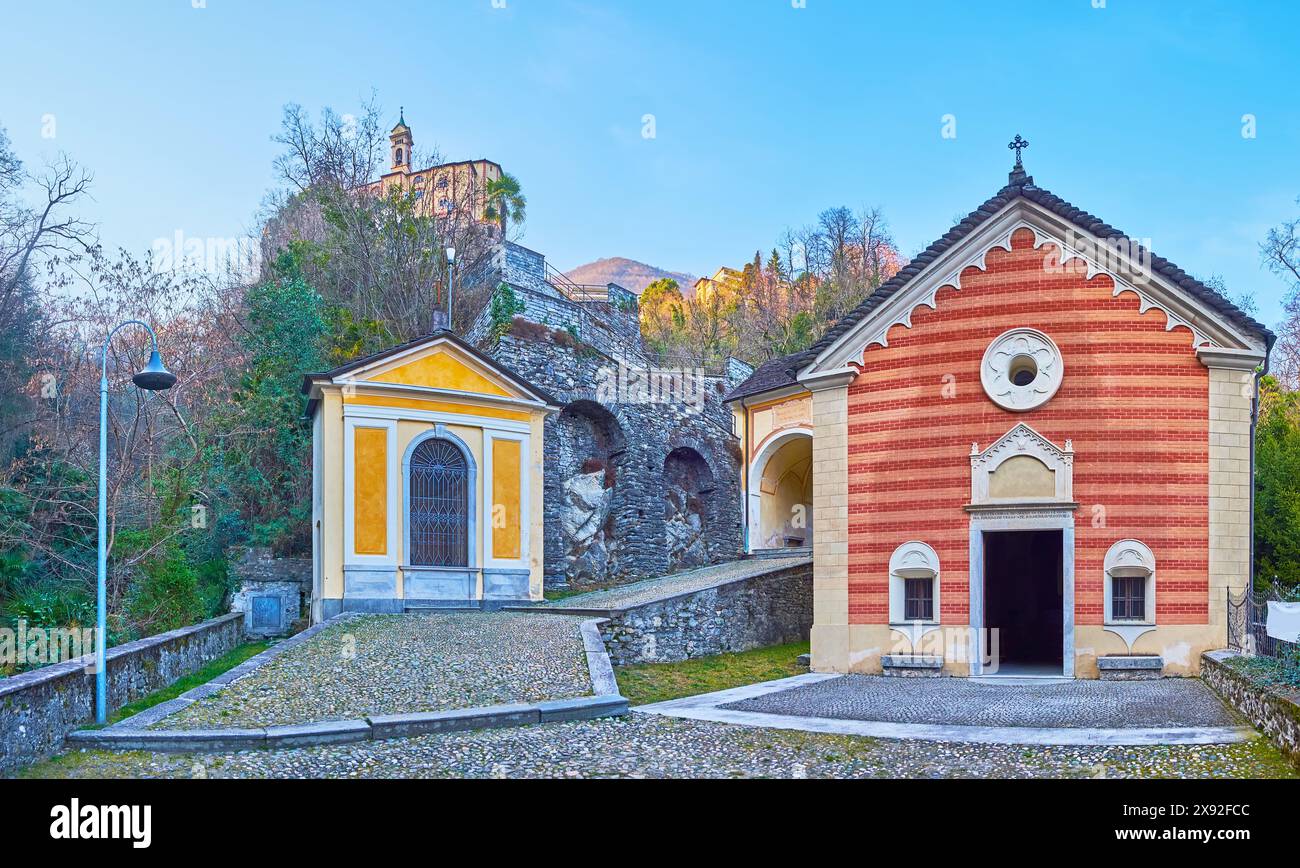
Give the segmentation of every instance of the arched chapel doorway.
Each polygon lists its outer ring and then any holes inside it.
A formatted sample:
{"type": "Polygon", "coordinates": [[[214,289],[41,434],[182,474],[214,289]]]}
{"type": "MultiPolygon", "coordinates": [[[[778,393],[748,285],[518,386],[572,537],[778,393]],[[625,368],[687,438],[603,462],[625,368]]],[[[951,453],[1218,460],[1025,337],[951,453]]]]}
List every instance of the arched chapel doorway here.
{"type": "Polygon", "coordinates": [[[804,427],[787,431],[774,438],[762,447],[752,462],[748,484],[749,522],[748,551],[811,547],[813,543],[813,501],[812,432],[804,427]]]}

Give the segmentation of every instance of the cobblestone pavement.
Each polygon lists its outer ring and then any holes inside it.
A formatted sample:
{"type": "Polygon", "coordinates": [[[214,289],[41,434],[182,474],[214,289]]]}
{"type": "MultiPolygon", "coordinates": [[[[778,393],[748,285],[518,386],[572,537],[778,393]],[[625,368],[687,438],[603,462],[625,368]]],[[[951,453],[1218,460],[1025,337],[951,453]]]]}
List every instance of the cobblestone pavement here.
{"type": "Polygon", "coordinates": [[[333,626],[222,690],[152,725],[154,729],[255,727],[363,717],[369,714],[411,713],[589,695],[590,680],[577,617],[477,612],[363,616],[333,626]]]}
{"type": "Polygon", "coordinates": [[[1220,727],[1239,726],[1242,722],[1197,678],[1173,678],[1145,681],[1108,682],[1096,680],[1077,680],[1030,684],[993,684],[958,678],[896,678],[880,676],[849,675],[723,705],[724,709],[785,715],[885,722],[980,726],[1092,728],[1220,727]]]}
{"type": "Polygon", "coordinates": [[[731,778],[760,777],[910,778],[1149,777],[1300,777],[1264,739],[1228,745],[1125,747],[1036,747],[883,740],[746,727],[633,713],[629,718],[554,724],[504,730],[486,730],[321,748],[196,755],[137,753],[75,752],[31,768],[29,777],[176,777],[499,778],[591,778],[622,777],[731,778]]]}
{"type": "Polygon", "coordinates": [[[735,561],[629,584],[620,587],[577,595],[542,604],[543,607],[559,608],[619,609],[625,608],[677,595],[702,590],[721,583],[750,577],[811,562],[807,556],[791,558],[757,558],[735,561]]]}

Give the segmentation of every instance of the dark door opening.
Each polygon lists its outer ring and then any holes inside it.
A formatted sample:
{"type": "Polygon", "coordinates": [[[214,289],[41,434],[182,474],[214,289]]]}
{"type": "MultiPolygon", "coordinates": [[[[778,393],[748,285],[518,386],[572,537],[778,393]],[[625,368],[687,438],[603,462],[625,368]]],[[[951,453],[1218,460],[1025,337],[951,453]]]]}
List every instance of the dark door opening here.
{"type": "MultiPolygon", "coordinates": [[[[1054,666],[1059,674],[1063,663],[1063,612],[1062,531],[985,532],[984,537],[984,627],[997,630],[998,665],[1054,666]]],[[[991,637],[986,647],[993,648],[991,637]]]]}

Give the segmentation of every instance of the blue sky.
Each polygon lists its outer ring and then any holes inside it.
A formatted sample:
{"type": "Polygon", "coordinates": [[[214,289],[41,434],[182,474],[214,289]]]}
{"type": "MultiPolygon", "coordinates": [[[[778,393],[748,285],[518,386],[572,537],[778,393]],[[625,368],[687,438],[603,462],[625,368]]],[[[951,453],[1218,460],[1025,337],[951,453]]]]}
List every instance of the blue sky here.
{"type": "Polygon", "coordinates": [[[1260,269],[1258,246],[1268,228],[1300,214],[1300,108],[1295,64],[1300,3],[1111,0],[934,3],[807,0],[805,9],[782,0],[503,0],[438,0],[389,4],[231,0],[134,0],[120,3],[32,2],[7,10],[6,49],[0,56],[0,120],[20,157],[33,165],[63,149],[95,171],[95,200],[88,210],[108,243],[143,252],[161,236],[230,237],[247,230],[272,179],[273,135],[285,102],[352,112],[373,87],[394,118],[401,103],[420,147],[436,146],[447,158],[489,157],[520,177],[530,202],[525,242],[561,268],[616,254],[699,275],[771,248],[784,227],[810,223],[826,206],[881,206],[905,255],[917,252],[1005,183],[1013,133],[1032,141],[1025,163],[1039,184],[1123,229],[1198,276],[1222,275],[1233,292],[1253,291],[1269,324],[1279,319],[1283,284],[1260,269]],[[940,136],[946,113],[956,116],[956,139],[940,136]],[[655,115],[656,138],[641,137],[645,114],[655,115]],[[1256,138],[1241,136],[1245,114],[1256,117],[1256,138]],[[44,116],[55,118],[55,138],[42,137],[44,116]]]}

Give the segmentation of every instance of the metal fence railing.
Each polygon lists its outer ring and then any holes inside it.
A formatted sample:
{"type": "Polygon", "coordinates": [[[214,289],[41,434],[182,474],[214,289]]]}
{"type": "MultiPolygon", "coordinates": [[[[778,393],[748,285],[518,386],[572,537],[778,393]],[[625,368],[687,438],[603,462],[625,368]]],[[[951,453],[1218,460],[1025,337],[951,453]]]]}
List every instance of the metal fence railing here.
{"type": "Polygon", "coordinates": [[[1249,588],[1237,596],[1227,590],[1228,634],[1228,644],[1230,648],[1258,656],[1292,660],[1300,659],[1300,645],[1273,638],[1267,632],[1268,603],[1285,601],[1275,587],[1265,592],[1253,592],[1249,588]]]}

